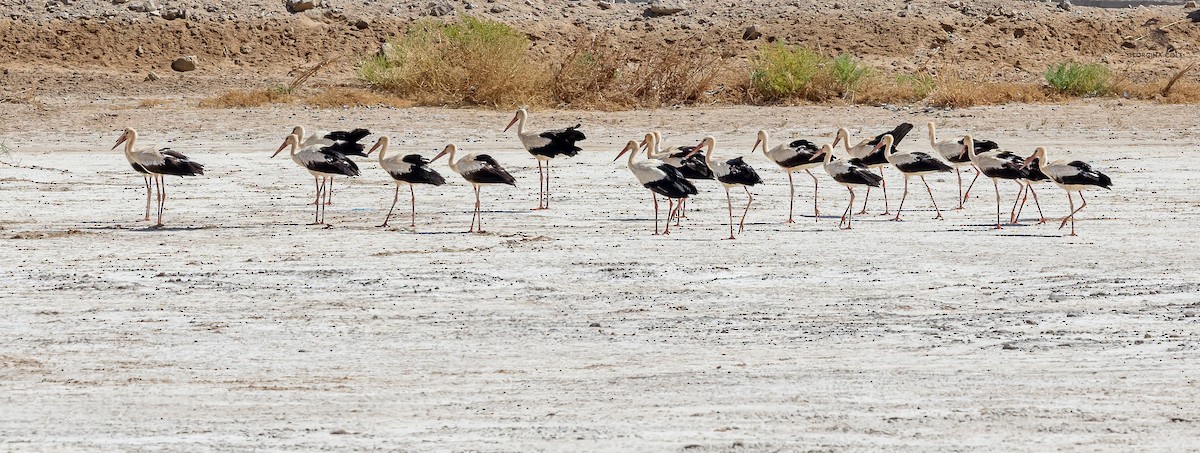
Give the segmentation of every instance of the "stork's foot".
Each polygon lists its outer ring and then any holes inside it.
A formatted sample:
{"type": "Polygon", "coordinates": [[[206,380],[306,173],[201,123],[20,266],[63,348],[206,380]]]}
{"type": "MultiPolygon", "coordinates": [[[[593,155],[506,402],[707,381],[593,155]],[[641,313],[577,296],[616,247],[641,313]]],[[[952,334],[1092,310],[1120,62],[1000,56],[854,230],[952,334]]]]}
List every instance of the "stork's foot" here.
{"type": "Polygon", "coordinates": [[[936,220],[944,220],[944,217],[939,213],[939,214],[932,219],[936,220]]]}
{"type": "Polygon", "coordinates": [[[1046,224],[1048,221],[1048,219],[1044,217],[1041,217],[1037,223],[1037,224],[1041,225],[1042,224],[1046,224]]]}

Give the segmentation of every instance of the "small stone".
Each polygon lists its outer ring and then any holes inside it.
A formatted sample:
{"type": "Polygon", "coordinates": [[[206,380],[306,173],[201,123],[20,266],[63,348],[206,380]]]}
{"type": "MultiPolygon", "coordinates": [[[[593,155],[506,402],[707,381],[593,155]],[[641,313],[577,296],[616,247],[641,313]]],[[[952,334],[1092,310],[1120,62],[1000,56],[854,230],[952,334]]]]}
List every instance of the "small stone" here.
{"type": "Polygon", "coordinates": [[[145,52],[142,46],[138,46],[135,51],[135,54],[139,57],[143,56],[145,53],[145,52]]]}
{"type": "Polygon", "coordinates": [[[1196,317],[1197,313],[1194,311],[1185,311],[1183,314],[1184,317],[1189,318],[1196,317]]]}
{"type": "Polygon", "coordinates": [[[157,74],[153,72],[149,72],[143,81],[147,82],[151,82],[159,80],[160,78],[157,74]]]}
{"type": "Polygon", "coordinates": [[[606,1],[600,1],[596,3],[598,7],[603,10],[608,10],[612,8],[613,7],[612,3],[610,3],[606,1]]]}
{"type": "Polygon", "coordinates": [[[1057,6],[1060,9],[1066,11],[1070,11],[1073,5],[1072,4],[1069,0],[1060,0],[1057,6]]]}
{"type": "Polygon", "coordinates": [[[1122,48],[1131,49],[1136,49],[1137,45],[1134,41],[1128,40],[1122,42],[1121,46],[1122,48]]]}
{"type": "Polygon", "coordinates": [[[380,45],[376,55],[386,57],[393,53],[394,47],[391,43],[385,42],[380,45]]]}
{"type": "Polygon", "coordinates": [[[1195,8],[1199,6],[1196,1],[1188,1],[1182,6],[1186,9],[1193,8],[1195,8]]]}
{"type": "Polygon", "coordinates": [[[1014,345],[1010,343],[1006,343],[1002,345],[1002,349],[1005,350],[1017,350],[1018,348],[1014,345]]]}
{"type": "Polygon", "coordinates": [[[594,323],[589,324],[589,327],[597,327],[595,328],[601,327],[600,323],[596,322],[592,322],[594,323]]]}
{"type": "Polygon", "coordinates": [[[954,32],[956,28],[952,25],[951,24],[941,23],[940,28],[944,31],[948,33],[952,33],[954,32]]]}
{"type": "Polygon", "coordinates": [[[371,26],[368,21],[362,18],[358,18],[360,19],[355,20],[352,25],[359,30],[363,30],[367,29],[371,26]]]}
{"type": "Polygon", "coordinates": [[[342,429],[336,429],[330,432],[330,434],[335,435],[344,435],[349,434],[346,430],[342,429]]]}
{"type": "Polygon", "coordinates": [[[454,13],[454,8],[447,0],[438,0],[429,3],[426,7],[425,13],[427,15],[437,17],[444,16],[454,13]]]}
{"type": "Polygon", "coordinates": [[[174,71],[181,72],[186,72],[195,70],[196,68],[197,61],[195,56],[185,56],[175,60],[171,63],[171,67],[174,71]]]}
{"type": "Polygon", "coordinates": [[[185,9],[170,8],[163,12],[161,17],[166,20],[172,20],[181,19],[186,20],[188,16],[188,11],[185,9]]]}
{"type": "Polygon", "coordinates": [[[286,6],[288,11],[294,13],[298,13],[313,9],[317,6],[316,0],[288,0],[286,6]]]}
{"type": "Polygon", "coordinates": [[[742,36],[743,40],[756,40],[762,36],[761,28],[755,24],[747,27],[744,31],[742,36]]]}
{"type": "Polygon", "coordinates": [[[659,16],[676,14],[685,11],[687,7],[686,3],[682,0],[651,0],[647,11],[652,15],[657,15],[659,16]]]}
{"type": "Polygon", "coordinates": [[[251,45],[247,44],[243,44],[239,49],[240,53],[244,54],[248,54],[252,52],[253,51],[253,47],[251,45]]]}
{"type": "Polygon", "coordinates": [[[488,11],[494,14],[498,14],[503,13],[509,11],[509,7],[502,5],[498,4],[493,6],[488,11]]]}

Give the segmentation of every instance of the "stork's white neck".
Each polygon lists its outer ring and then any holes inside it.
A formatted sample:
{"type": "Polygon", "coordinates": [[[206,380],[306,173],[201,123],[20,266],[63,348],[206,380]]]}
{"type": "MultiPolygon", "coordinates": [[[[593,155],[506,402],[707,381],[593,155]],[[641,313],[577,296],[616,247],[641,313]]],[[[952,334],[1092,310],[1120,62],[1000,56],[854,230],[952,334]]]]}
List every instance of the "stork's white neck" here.
{"type": "Polygon", "coordinates": [[[927,124],[928,128],[928,134],[930,142],[931,147],[935,149],[937,148],[936,138],[935,125],[931,122],[927,124]]]}
{"type": "Polygon", "coordinates": [[[124,149],[125,154],[128,156],[132,155],[132,152],[134,148],[138,135],[136,131],[131,129],[127,134],[128,138],[126,141],[124,149]]]}
{"type": "Polygon", "coordinates": [[[385,155],[388,150],[389,140],[385,137],[380,138],[380,146],[378,158],[378,162],[382,165],[385,159],[385,155]]]}

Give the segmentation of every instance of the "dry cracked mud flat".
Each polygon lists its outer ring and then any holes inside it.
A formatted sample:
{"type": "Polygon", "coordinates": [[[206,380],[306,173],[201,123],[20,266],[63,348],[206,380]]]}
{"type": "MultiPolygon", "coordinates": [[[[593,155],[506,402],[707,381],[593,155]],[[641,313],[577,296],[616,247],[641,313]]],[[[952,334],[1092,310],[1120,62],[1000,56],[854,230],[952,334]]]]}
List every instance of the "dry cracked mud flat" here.
{"type": "MultiPolygon", "coordinates": [[[[0,169],[0,333],[0,450],[219,450],[374,449],[480,451],[583,450],[1185,450],[1199,441],[1200,278],[1195,233],[1200,197],[1195,183],[1200,126],[1189,107],[1111,102],[907,112],[847,107],[688,109],[617,113],[534,111],[533,127],[584,122],[586,153],[555,166],[554,210],[536,213],[536,166],[511,135],[500,132],[510,113],[443,109],[205,110],[174,106],[113,110],[78,99],[46,99],[48,113],[13,104],[2,114],[7,155],[0,169]],[[1114,177],[1114,190],[1089,193],[1076,239],[1049,225],[1026,224],[993,231],[994,192],[982,181],[965,208],[934,222],[924,192],[913,191],[906,223],[865,214],[852,232],[835,228],[847,193],[821,174],[821,220],[809,216],[807,175],[797,179],[799,223],[785,226],[787,179],[759,154],[747,157],[764,176],[743,237],[725,242],[723,190],[703,184],[684,225],[668,237],[651,236],[649,200],[621,162],[612,162],[624,141],[659,127],[671,144],[686,144],[712,133],[724,155],[747,154],[760,126],[778,137],[829,137],[842,124],[859,137],[904,121],[922,124],[932,118],[945,136],[970,131],[1024,153],[1045,144],[1053,156],[1088,160],[1114,177]],[[374,162],[363,160],[363,177],[339,183],[325,228],[309,226],[311,178],[284,157],[268,158],[294,123],[333,128],[364,125],[393,137],[393,152],[434,152],[450,139],[466,150],[490,152],[517,177],[519,186],[484,189],[486,235],[464,234],[471,200],[468,187],[439,162],[451,185],[418,190],[418,228],[376,229],[391,199],[391,183],[374,162]],[[170,180],[165,229],[149,229],[141,222],[144,188],[112,144],[125,126],[138,126],[145,142],[167,143],[209,166],[206,177],[170,180]]],[[[1063,191],[1047,185],[1038,192],[1049,217],[1061,217],[1067,208],[1063,191]]],[[[930,177],[941,207],[953,207],[954,177],[930,177]]],[[[924,146],[923,127],[906,140],[908,149],[924,146]]],[[[890,172],[892,204],[899,195],[899,175],[890,172]]]]}

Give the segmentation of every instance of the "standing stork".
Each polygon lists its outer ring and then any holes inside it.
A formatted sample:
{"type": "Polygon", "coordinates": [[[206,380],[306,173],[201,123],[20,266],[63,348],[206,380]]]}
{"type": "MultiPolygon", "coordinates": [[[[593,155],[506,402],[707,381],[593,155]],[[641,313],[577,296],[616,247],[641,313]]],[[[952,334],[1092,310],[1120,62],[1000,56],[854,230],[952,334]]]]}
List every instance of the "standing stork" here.
{"type": "Polygon", "coordinates": [[[1083,190],[1102,188],[1111,190],[1112,182],[1110,177],[1092,168],[1090,164],[1080,161],[1069,161],[1063,160],[1047,163],[1045,147],[1038,147],[1033,154],[1022,162],[1022,167],[1028,167],[1036,162],[1040,170],[1056,184],[1067,192],[1071,210],[1070,214],[1063,218],[1059,228],[1063,228],[1069,220],[1071,224],[1071,231],[1070,236],[1076,236],[1075,227],[1075,215],[1086,207],[1086,201],[1082,194],[1083,190]],[[1072,192],[1078,192],[1082,203],[1078,210],[1074,206],[1072,192]]]}
{"type": "Polygon", "coordinates": [[[399,155],[389,158],[385,157],[390,140],[387,136],[381,136],[373,146],[366,152],[368,156],[377,149],[379,150],[378,159],[379,165],[395,180],[395,190],[393,202],[383,224],[379,227],[387,227],[391,216],[398,201],[400,186],[407,185],[410,189],[410,204],[411,210],[410,227],[415,227],[415,184],[424,184],[436,186],[445,184],[444,178],[437,172],[429,167],[430,161],[417,154],[399,155]]]}
{"type": "MultiPolygon", "coordinates": [[[[1019,204],[1012,216],[1011,223],[1018,224],[1021,214],[1030,194],[1032,194],[1039,213],[1039,220],[1036,224],[1045,224],[1048,220],[1040,207],[1040,203],[1036,193],[1033,189],[1033,184],[1051,180],[1048,176],[1040,170],[1040,159],[1034,158],[1030,166],[1026,167],[1028,176],[1019,180],[1025,186],[1022,193],[1018,193],[1019,204]]],[[[1018,200],[1014,200],[1015,207],[1018,200]]]]}
{"type": "Polygon", "coordinates": [[[515,179],[490,156],[486,154],[467,153],[455,161],[456,145],[448,144],[443,151],[436,155],[431,161],[435,161],[443,156],[448,154],[449,165],[453,171],[459,174],[466,180],[472,184],[476,200],[473,213],[471,226],[468,232],[474,232],[483,233],[481,212],[480,191],[482,185],[493,184],[505,184],[515,186],[515,179]],[[478,229],[475,228],[477,218],[478,220],[478,229]]]}
{"type": "Polygon", "coordinates": [[[967,154],[974,165],[985,175],[993,180],[996,196],[996,229],[1002,229],[1000,217],[1000,195],[998,187],[998,180],[1002,179],[1015,181],[1023,191],[1025,186],[1020,180],[1028,177],[1028,169],[1022,168],[1022,158],[1011,152],[1005,151],[999,149],[982,153],[977,153],[971,136],[967,135],[962,138],[963,144],[959,154],[967,154]]]}
{"type": "MultiPolygon", "coordinates": [[[[650,158],[635,162],[635,156],[641,151],[641,144],[630,140],[625,147],[617,156],[614,161],[626,153],[630,153],[627,164],[631,171],[642,185],[651,191],[655,210],[655,235],[659,234],[658,228],[659,210],[656,194],[662,195],[668,199],[668,216],[665,230],[661,233],[668,236],[671,218],[678,215],[678,211],[687,197],[698,193],[696,187],[682,175],[678,169],[660,160],[650,158]],[[673,204],[678,199],[678,204],[673,204]]],[[[647,150],[648,156],[651,151],[647,150]]]]}
{"type": "Polygon", "coordinates": [[[901,213],[908,191],[909,179],[913,176],[919,177],[927,189],[937,215],[934,219],[944,219],[930,188],[924,178],[925,175],[934,173],[951,171],[952,167],[927,153],[914,151],[906,152],[897,152],[894,148],[892,135],[885,135],[878,146],[884,149],[886,159],[904,175],[904,191],[896,215],[892,220],[901,221],[901,213]]]}
{"type": "MultiPolygon", "coordinates": [[[[931,148],[954,167],[958,181],[958,206],[954,209],[963,209],[965,201],[969,194],[971,189],[981,173],[976,167],[975,175],[964,194],[962,186],[961,167],[973,167],[969,157],[961,153],[963,142],[960,138],[957,142],[953,140],[941,141],[936,141],[936,131],[934,123],[930,121],[927,125],[931,148]]],[[[1000,149],[996,142],[988,140],[974,140],[975,153],[982,153],[1000,149]]]]}
{"type": "Polygon", "coordinates": [[[586,136],[579,130],[580,124],[564,129],[550,130],[538,132],[525,132],[525,124],[528,114],[524,108],[519,108],[513,118],[503,131],[507,132],[514,124],[517,124],[517,134],[524,148],[537,159],[539,170],[539,206],[533,210],[549,209],[550,194],[549,190],[550,172],[550,161],[557,156],[564,155],[571,157],[577,155],[582,149],[576,146],[576,142],[585,140],[586,136]],[[543,162],[546,168],[543,171],[543,162]]]}
{"type": "Polygon", "coordinates": [[[855,197],[854,187],[879,187],[883,180],[882,176],[872,173],[869,168],[858,159],[854,158],[846,160],[834,160],[832,152],[835,145],[826,144],[811,158],[815,160],[824,155],[823,165],[824,169],[834,180],[847,188],[850,193],[850,197],[847,207],[842,216],[839,225],[840,229],[852,229],[853,206],[855,197]]]}
{"type": "Polygon", "coordinates": [[[814,157],[820,151],[816,144],[807,140],[798,140],[782,143],[773,148],[769,149],[768,134],[764,129],[757,132],[757,140],[751,152],[757,151],[760,143],[765,156],[785,171],[788,177],[790,190],[789,205],[789,215],[787,223],[794,223],[793,214],[795,192],[792,173],[801,170],[805,171],[814,181],[813,203],[814,207],[814,218],[819,222],[820,214],[817,199],[819,180],[809,170],[823,164],[819,161],[814,161],[814,157]]]}
{"type": "MultiPolygon", "coordinates": [[[[894,146],[898,146],[914,126],[909,123],[902,123],[890,131],[878,135],[870,140],[863,140],[857,145],[850,147],[847,128],[839,128],[832,147],[836,147],[838,142],[842,142],[849,156],[860,160],[861,163],[869,168],[874,168],[878,170],[882,179],[884,174],[883,167],[889,164],[881,148],[877,147],[884,135],[892,135],[894,139],[894,146]]],[[[884,194],[885,210],[881,215],[890,215],[890,210],[886,188],[886,178],[881,183],[881,189],[884,194]]],[[[869,200],[871,186],[868,186],[862,209],[858,214],[865,214],[867,204],[869,200]]]]}
{"type": "Polygon", "coordinates": [[[290,153],[292,160],[313,175],[315,181],[320,180],[316,184],[315,204],[316,208],[314,221],[311,225],[325,224],[324,219],[324,204],[321,200],[326,188],[324,182],[327,177],[330,182],[334,176],[358,176],[360,173],[357,165],[343,154],[329,147],[314,145],[300,149],[300,136],[291,133],[271,157],[274,157],[290,146],[290,153]]]}
{"type": "Polygon", "coordinates": [[[716,140],[711,136],[707,136],[696,146],[692,150],[688,157],[695,154],[706,147],[705,158],[706,164],[712,171],[717,180],[724,186],[727,196],[727,203],[729,211],[729,223],[731,235],[728,239],[735,239],[733,227],[733,212],[729,188],[741,186],[749,197],[739,224],[738,233],[744,232],[744,221],[754,198],[747,187],[762,183],[762,179],[750,165],[744,162],[743,157],[714,160],[713,155],[716,140]]]}
{"type": "MultiPolygon", "coordinates": [[[[648,147],[648,158],[660,160],[678,170],[686,178],[690,180],[709,180],[714,179],[714,175],[701,156],[688,156],[693,148],[689,146],[682,146],[671,149],[663,150],[661,133],[656,130],[646,136],[641,145],[648,147]]],[[[677,226],[680,218],[686,218],[686,200],[680,200],[680,207],[676,216],[677,226]]]]}
{"type": "MultiPolygon", "coordinates": [[[[311,135],[305,137],[305,127],[298,125],[292,129],[292,134],[297,136],[303,141],[298,145],[302,148],[315,146],[328,147],[346,156],[357,156],[368,157],[364,152],[365,148],[359,141],[370,135],[370,130],[359,128],[349,131],[318,131],[311,135]]],[[[332,204],[331,200],[333,188],[333,180],[330,176],[326,193],[326,204],[332,204]]],[[[323,178],[318,184],[322,184],[326,182],[323,178]]]]}
{"type": "Polygon", "coordinates": [[[150,197],[151,186],[157,185],[156,197],[157,203],[157,220],[156,227],[163,227],[162,217],[165,207],[166,192],[163,177],[165,175],[190,176],[203,175],[204,166],[197,162],[192,161],[186,156],[169,148],[158,148],[153,145],[135,149],[138,132],[132,128],[126,128],[123,133],[111,149],[115,150],[121,143],[125,143],[124,154],[134,170],[144,175],[147,189],[147,208],[144,221],[149,221],[150,197]]]}

